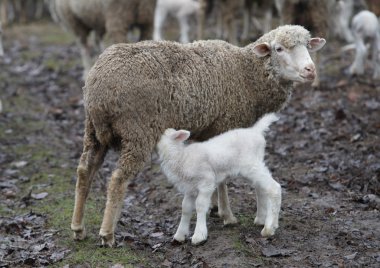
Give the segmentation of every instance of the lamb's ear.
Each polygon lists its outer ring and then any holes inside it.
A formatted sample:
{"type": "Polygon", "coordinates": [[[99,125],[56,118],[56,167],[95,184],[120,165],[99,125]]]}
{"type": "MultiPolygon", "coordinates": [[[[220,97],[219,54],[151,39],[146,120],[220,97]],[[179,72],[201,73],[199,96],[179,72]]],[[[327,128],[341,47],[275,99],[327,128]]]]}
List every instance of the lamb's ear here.
{"type": "Polygon", "coordinates": [[[326,44],[326,40],[323,38],[315,37],[317,38],[311,38],[309,41],[308,45],[308,49],[310,52],[314,52],[319,50],[326,44]]]}
{"type": "Polygon", "coordinates": [[[256,45],[253,49],[253,52],[259,57],[264,57],[270,54],[271,50],[270,44],[266,42],[256,45]]]}
{"type": "Polygon", "coordinates": [[[190,137],[190,132],[186,130],[180,130],[176,131],[176,132],[172,134],[172,139],[176,141],[182,142],[186,140],[190,137]]]}

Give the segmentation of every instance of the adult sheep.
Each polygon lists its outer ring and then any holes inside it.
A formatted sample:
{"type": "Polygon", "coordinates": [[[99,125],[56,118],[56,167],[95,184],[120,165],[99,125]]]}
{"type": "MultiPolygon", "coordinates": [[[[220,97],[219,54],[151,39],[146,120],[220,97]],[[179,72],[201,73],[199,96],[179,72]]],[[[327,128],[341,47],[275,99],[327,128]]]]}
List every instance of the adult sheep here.
{"type": "Polygon", "coordinates": [[[251,126],[255,121],[266,113],[280,110],[287,102],[291,94],[294,82],[304,83],[313,81],[316,76],[315,67],[308,51],[315,51],[324,46],[326,40],[319,38],[311,38],[309,32],[301,26],[285,25],[271,31],[252,44],[241,48],[220,40],[202,41],[187,44],[165,41],[149,41],[133,44],[118,44],[110,47],[104,51],[90,71],[84,87],[84,103],[86,116],[83,152],[77,170],[78,175],[75,197],[75,204],[71,227],[75,239],[85,238],[84,213],[84,206],[94,175],[101,165],[108,149],[112,148],[120,151],[117,169],[113,171],[107,190],[107,200],[100,232],[103,245],[113,246],[114,242],[114,230],[120,214],[128,180],[136,175],[148,160],[165,128],[189,129],[193,134],[193,139],[204,140],[234,128],[251,126]]]}
{"type": "Polygon", "coordinates": [[[111,43],[127,42],[127,33],[133,26],[137,26],[140,30],[140,40],[152,39],[153,25],[153,17],[156,0],[59,0],[46,0],[51,14],[54,20],[67,30],[75,35],[81,54],[84,70],[84,78],[93,64],[90,47],[88,40],[90,32],[94,30],[98,43],[103,37],[106,33],[111,43]]]}

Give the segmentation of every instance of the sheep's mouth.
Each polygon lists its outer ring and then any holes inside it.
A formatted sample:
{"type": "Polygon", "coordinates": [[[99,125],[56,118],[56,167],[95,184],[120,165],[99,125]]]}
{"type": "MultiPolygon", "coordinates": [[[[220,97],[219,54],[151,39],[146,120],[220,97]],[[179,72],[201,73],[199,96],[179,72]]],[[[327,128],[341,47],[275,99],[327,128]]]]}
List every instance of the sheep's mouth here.
{"type": "Polygon", "coordinates": [[[306,81],[310,81],[310,82],[314,81],[315,77],[314,75],[304,76],[305,75],[300,75],[300,76],[304,82],[306,79],[306,81]]]}

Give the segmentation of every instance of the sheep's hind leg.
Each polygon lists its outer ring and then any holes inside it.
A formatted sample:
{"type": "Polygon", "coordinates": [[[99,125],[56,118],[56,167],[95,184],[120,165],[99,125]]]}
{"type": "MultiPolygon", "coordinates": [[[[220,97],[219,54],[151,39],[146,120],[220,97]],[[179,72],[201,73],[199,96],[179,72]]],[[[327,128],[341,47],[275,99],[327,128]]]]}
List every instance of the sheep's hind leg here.
{"type": "Polygon", "coordinates": [[[189,194],[185,194],[184,198],[182,202],[182,213],[181,220],[175,235],[174,236],[174,240],[181,242],[185,241],[186,237],[189,233],[190,222],[194,208],[195,204],[195,198],[189,194]]]}
{"type": "Polygon", "coordinates": [[[140,148],[135,145],[131,148],[127,147],[121,151],[117,169],[112,174],[107,191],[107,200],[102,223],[99,234],[102,240],[102,245],[111,247],[115,244],[114,234],[115,228],[121,213],[122,206],[126,191],[128,180],[137,174],[142,168],[148,155],[151,150],[144,148],[140,148]],[[133,152],[139,152],[139,156],[138,154],[133,152]]]}
{"type": "Polygon", "coordinates": [[[249,179],[253,182],[256,189],[257,199],[257,206],[258,208],[256,217],[254,223],[258,225],[265,225],[261,232],[261,235],[266,237],[274,235],[275,231],[278,227],[278,220],[281,204],[281,187],[272,177],[270,172],[266,166],[263,164],[254,169],[251,173],[246,175],[249,179]]]}
{"type": "Polygon", "coordinates": [[[196,199],[196,205],[197,219],[194,234],[192,237],[192,244],[195,245],[201,244],[203,242],[207,240],[207,234],[208,236],[206,217],[210,205],[212,193],[214,192],[214,188],[202,187],[204,188],[200,189],[199,193],[196,199]]]}
{"type": "Polygon", "coordinates": [[[237,223],[238,222],[236,218],[233,214],[231,209],[229,200],[228,195],[228,189],[226,183],[222,182],[218,187],[217,189],[218,193],[218,215],[223,219],[224,223],[224,225],[232,225],[237,223]]]}
{"type": "Polygon", "coordinates": [[[83,240],[86,235],[84,223],[84,214],[85,204],[90,188],[93,178],[103,162],[105,156],[107,151],[106,147],[101,145],[91,138],[92,135],[87,133],[91,132],[91,126],[87,123],[86,129],[84,150],[81,157],[77,170],[77,174],[78,176],[76,184],[75,197],[75,203],[71,226],[71,228],[74,232],[74,239],[79,240],[83,240]]]}

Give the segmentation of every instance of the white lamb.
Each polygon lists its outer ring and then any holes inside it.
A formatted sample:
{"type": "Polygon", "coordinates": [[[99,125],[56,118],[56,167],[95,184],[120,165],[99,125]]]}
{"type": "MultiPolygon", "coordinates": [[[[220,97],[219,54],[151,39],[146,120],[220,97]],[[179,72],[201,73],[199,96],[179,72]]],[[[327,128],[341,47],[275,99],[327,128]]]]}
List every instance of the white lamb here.
{"type": "Polygon", "coordinates": [[[200,3],[195,0],[157,0],[155,11],[154,20],[154,25],[153,40],[162,40],[162,28],[166,18],[169,15],[176,17],[179,23],[180,29],[180,43],[189,43],[189,29],[190,29],[188,20],[190,16],[195,14],[199,11],[200,3]]]}
{"type": "Polygon", "coordinates": [[[355,46],[356,52],[354,61],[349,69],[350,76],[355,74],[360,75],[364,73],[364,63],[368,53],[365,43],[365,41],[369,40],[372,51],[372,62],[374,70],[373,77],[375,79],[380,79],[380,61],[379,57],[380,47],[380,25],[378,19],[375,14],[369,11],[365,10],[355,15],[352,20],[352,30],[355,41],[355,46]]]}
{"type": "MultiPolygon", "coordinates": [[[[170,182],[174,184],[178,190],[184,194],[182,205],[182,217],[174,239],[180,242],[184,241],[189,232],[190,218],[195,207],[197,215],[195,231],[192,237],[192,244],[199,244],[207,239],[206,213],[209,209],[211,197],[217,186],[225,181],[226,177],[240,175],[248,179],[256,189],[257,203],[257,213],[254,223],[260,225],[265,225],[260,235],[267,236],[273,235],[278,227],[278,220],[281,203],[281,187],[272,177],[264,162],[265,147],[266,143],[264,135],[270,124],[278,119],[276,115],[272,113],[264,116],[252,127],[244,129],[237,129],[229,131],[204,142],[185,145],[184,141],[189,138],[191,132],[184,130],[167,129],[158,143],[157,147],[161,162],[161,167],[170,182]]],[[[224,214],[226,223],[237,222],[230,211],[224,214]]]]}

